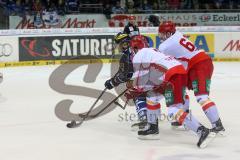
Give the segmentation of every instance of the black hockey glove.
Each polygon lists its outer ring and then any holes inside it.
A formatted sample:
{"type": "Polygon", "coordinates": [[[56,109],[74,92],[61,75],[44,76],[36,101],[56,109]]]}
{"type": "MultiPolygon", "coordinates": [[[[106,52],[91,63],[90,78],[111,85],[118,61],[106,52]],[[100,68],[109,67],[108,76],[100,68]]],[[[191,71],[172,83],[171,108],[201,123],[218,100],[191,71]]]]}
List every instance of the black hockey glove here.
{"type": "Polygon", "coordinates": [[[104,85],[105,85],[106,88],[110,90],[111,89],[115,86],[113,84],[111,80],[112,79],[108,80],[107,80],[104,85]]]}

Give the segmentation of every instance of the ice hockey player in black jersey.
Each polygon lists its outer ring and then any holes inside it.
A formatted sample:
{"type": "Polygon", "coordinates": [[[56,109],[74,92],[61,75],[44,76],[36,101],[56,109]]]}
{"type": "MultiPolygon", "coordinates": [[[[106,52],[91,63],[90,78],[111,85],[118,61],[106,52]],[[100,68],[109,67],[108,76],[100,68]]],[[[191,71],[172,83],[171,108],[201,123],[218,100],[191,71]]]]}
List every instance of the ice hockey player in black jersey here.
{"type": "Polygon", "coordinates": [[[134,16],[129,16],[128,19],[128,23],[124,28],[123,34],[124,33],[125,33],[129,35],[131,37],[136,35],[140,35],[140,32],[138,27],[136,23],[136,17],[134,16]]]}
{"type": "MultiPolygon", "coordinates": [[[[107,89],[111,89],[117,86],[122,83],[128,82],[132,77],[133,73],[133,67],[132,60],[133,56],[131,53],[129,46],[130,39],[131,39],[129,35],[125,33],[120,32],[114,37],[114,41],[115,43],[118,47],[119,52],[122,54],[119,63],[119,69],[117,73],[111,78],[105,82],[105,86],[107,89]]],[[[140,122],[132,125],[132,128],[133,130],[140,129],[144,128],[147,123],[146,122],[147,117],[146,116],[146,97],[141,95],[133,99],[134,102],[136,106],[136,109],[138,116],[140,122]]]]}
{"type": "Polygon", "coordinates": [[[128,35],[121,32],[120,32],[114,37],[114,41],[115,43],[118,47],[119,52],[122,54],[119,63],[120,63],[118,72],[110,79],[105,82],[105,87],[108,89],[112,89],[112,88],[117,86],[122,83],[124,83],[131,79],[133,72],[133,68],[132,59],[131,61],[132,56],[130,51],[129,48],[129,44],[130,38],[128,35]]]}

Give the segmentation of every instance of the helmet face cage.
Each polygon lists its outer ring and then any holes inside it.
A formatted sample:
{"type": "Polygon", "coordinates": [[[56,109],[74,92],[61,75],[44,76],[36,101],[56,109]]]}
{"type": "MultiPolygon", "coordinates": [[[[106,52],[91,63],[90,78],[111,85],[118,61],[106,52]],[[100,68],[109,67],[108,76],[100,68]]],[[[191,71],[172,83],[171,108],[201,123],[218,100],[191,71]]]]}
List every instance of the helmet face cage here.
{"type": "Polygon", "coordinates": [[[175,25],[172,21],[165,21],[161,24],[160,25],[158,31],[159,32],[159,36],[162,42],[163,41],[165,40],[175,33],[176,30],[175,25]]]}
{"type": "Polygon", "coordinates": [[[138,36],[134,36],[130,42],[130,45],[132,52],[136,54],[138,51],[139,50],[143,48],[149,47],[148,44],[148,43],[145,37],[141,35],[136,35],[138,36]]]}
{"type": "Polygon", "coordinates": [[[129,48],[129,41],[124,41],[120,42],[117,46],[117,47],[120,53],[121,52],[122,52],[129,48]]]}
{"type": "Polygon", "coordinates": [[[129,35],[121,32],[119,32],[114,38],[114,43],[115,41],[114,46],[115,49],[116,47],[119,51],[120,52],[121,52],[127,49],[128,47],[129,49],[129,45],[130,37],[128,36],[129,35]]]}
{"type": "Polygon", "coordinates": [[[164,41],[173,35],[173,33],[167,32],[161,32],[163,33],[159,33],[160,41],[164,41]]]}

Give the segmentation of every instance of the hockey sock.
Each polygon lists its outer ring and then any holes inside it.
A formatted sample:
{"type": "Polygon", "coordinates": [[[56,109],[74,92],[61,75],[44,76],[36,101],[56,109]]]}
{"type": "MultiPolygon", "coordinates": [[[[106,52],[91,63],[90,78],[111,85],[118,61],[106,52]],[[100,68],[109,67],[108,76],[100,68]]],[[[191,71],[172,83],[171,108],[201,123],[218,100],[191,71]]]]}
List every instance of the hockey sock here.
{"type": "Polygon", "coordinates": [[[212,126],[212,127],[216,127],[215,121],[216,122],[218,119],[219,121],[219,116],[217,108],[214,102],[213,102],[209,100],[207,101],[206,102],[202,104],[202,108],[210,122],[211,122],[212,126]]]}
{"type": "Polygon", "coordinates": [[[148,123],[155,124],[157,124],[158,118],[159,115],[160,117],[160,103],[156,104],[153,105],[147,104],[147,117],[148,123]]]}
{"type": "Polygon", "coordinates": [[[185,112],[183,109],[178,109],[182,107],[176,107],[176,104],[174,108],[174,106],[169,107],[168,110],[169,117],[175,116],[174,117],[174,119],[180,123],[178,124],[184,125],[189,129],[195,132],[196,134],[198,129],[201,125],[195,117],[190,113],[185,112]]]}
{"type": "Polygon", "coordinates": [[[189,102],[190,104],[189,96],[187,95],[185,95],[184,100],[183,110],[185,111],[189,111],[189,102]]]}
{"type": "Polygon", "coordinates": [[[183,124],[188,128],[193,131],[197,134],[199,133],[197,131],[198,129],[201,125],[198,121],[192,114],[184,112],[185,113],[181,116],[183,117],[180,117],[180,125],[181,123],[183,124]],[[182,123],[181,121],[182,119],[182,123]]]}
{"type": "Polygon", "coordinates": [[[147,119],[147,109],[146,98],[144,97],[137,97],[135,101],[136,109],[138,116],[139,120],[142,121],[147,119]]]}

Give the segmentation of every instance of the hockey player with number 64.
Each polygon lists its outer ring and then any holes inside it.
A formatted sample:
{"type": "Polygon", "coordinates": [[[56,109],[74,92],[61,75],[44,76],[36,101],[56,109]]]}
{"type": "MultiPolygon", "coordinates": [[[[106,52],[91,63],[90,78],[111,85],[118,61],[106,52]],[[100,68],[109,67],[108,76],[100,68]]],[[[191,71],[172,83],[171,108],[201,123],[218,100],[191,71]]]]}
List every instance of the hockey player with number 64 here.
{"type": "Polygon", "coordinates": [[[223,126],[216,106],[214,102],[210,99],[209,95],[210,91],[210,85],[214,67],[211,58],[203,50],[199,50],[195,45],[180,32],[176,30],[174,23],[170,21],[166,21],[159,25],[159,36],[162,42],[159,47],[159,50],[165,54],[170,55],[174,57],[182,63],[187,71],[188,79],[188,83],[187,85],[190,90],[193,90],[196,97],[198,103],[201,105],[202,109],[211,123],[212,125],[212,130],[217,133],[224,134],[225,130],[223,126]]]}
{"type": "Polygon", "coordinates": [[[142,92],[146,92],[147,98],[147,115],[148,125],[144,129],[139,131],[138,135],[140,139],[158,139],[159,130],[158,127],[158,117],[160,113],[160,108],[159,99],[155,98],[163,94],[165,98],[168,109],[168,115],[191,130],[195,132],[199,136],[199,140],[197,144],[198,147],[203,148],[207,146],[210,141],[214,138],[216,134],[209,129],[204,126],[192,115],[188,113],[183,110],[184,101],[184,97],[183,97],[187,82],[187,76],[186,71],[181,63],[177,61],[174,57],[168,56],[160,52],[156,49],[152,48],[146,48],[147,46],[146,41],[144,36],[134,36],[130,42],[130,47],[132,51],[135,55],[133,58],[133,65],[134,69],[133,80],[133,90],[140,93],[142,92]]]}

